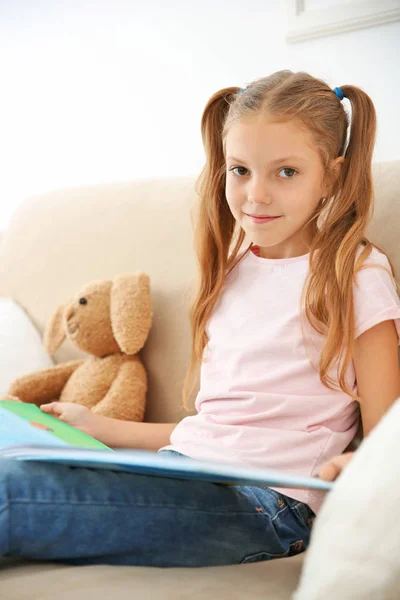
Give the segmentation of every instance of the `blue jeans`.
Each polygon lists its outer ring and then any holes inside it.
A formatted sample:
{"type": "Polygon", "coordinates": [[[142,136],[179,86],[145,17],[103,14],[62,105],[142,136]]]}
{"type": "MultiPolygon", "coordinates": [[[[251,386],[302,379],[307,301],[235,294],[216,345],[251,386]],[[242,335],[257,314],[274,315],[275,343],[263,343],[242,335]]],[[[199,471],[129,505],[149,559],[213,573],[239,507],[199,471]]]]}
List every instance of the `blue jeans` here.
{"type": "MultiPolygon", "coordinates": [[[[314,512],[307,505],[264,486],[235,486],[199,481],[153,476],[101,469],[84,468],[0,458],[0,556],[53,561],[77,565],[97,564],[132,565],[163,567],[191,567],[214,566],[263,561],[297,554],[305,550],[309,543],[314,512]]],[[[177,460],[184,460],[185,456],[167,449],[159,454],[175,455],[177,460]]]]}

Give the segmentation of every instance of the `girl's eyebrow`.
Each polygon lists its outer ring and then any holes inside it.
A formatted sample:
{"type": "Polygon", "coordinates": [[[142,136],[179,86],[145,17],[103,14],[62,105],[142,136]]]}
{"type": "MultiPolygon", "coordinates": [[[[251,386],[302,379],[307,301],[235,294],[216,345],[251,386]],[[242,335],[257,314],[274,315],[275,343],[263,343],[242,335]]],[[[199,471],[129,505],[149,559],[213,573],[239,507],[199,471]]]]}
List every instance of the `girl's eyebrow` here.
{"type": "MultiPolygon", "coordinates": [[[[269,161],[271,165],[284,162],[294,160],[299,161],[303,161],[307,160],[304,157],[296,155],[292,155],[284,157],[275,159],[273,161],[269,161]]],[[[242,159],[236,158],[232,156],[228,156],[226,160],[231,160],[242,163],[246,163],[242,159]]]]}

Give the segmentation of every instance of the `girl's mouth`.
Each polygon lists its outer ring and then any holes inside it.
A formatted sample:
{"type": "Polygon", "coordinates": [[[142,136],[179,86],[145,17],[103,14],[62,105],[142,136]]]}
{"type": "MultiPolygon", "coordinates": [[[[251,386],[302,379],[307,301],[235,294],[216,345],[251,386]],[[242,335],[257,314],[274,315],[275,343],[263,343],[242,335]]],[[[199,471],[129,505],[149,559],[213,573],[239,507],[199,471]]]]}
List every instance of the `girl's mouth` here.
{"type": "Polygon", "coordinates": [[[280,216],[272,217],[261,217],[249,215],[247,215],[252,222],[257,223],[265,223],[273,221],[279,218],[280,218],[280,216]]]}

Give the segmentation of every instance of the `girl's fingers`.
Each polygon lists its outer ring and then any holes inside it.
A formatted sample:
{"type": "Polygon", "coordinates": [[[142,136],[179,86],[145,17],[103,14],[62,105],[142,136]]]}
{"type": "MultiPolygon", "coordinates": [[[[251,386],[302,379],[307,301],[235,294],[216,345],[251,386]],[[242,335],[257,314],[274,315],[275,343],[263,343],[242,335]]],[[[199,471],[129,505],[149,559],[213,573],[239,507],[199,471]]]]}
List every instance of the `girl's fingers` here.
{"type": "Polygon", "coordinates": [[[318,474],[319,478],[325,479],[329,481],[336,479],[336,478],[350,461],[353,455],[353,452],[349,452],[344,454],[336,456],[326,463],[320,470],[318,474]]]}
{"type": "Polygon", "coordinates": [[[330,463],[324,465],[320,470],[318,474],[318,478],[330,481],[334,480],[337,476],[339,472],[338,466],[334,464],[333,461],[328,462],[330,463]]]}
{"type": "Polygon", "coordinates": [[[61,406],[58,402],[52,402],[54,403],[45,404],[40,406],[40,408],[43,412],[50,413],[57,415],[61,415],[63,411],[62,407],[61,406]]]}

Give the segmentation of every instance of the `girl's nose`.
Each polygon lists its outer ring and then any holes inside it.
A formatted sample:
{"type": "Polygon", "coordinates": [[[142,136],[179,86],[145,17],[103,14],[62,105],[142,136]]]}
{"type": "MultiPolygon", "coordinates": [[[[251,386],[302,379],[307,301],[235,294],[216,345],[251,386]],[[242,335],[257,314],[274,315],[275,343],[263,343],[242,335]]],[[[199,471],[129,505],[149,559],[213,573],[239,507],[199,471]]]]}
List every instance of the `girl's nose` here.
{"type": "Polygon", "coordinates": [[[248,196],[249,202],[256,203],[264,203],[268,204],[271,202],[271,198],[265,182],[261,181],[254,181],[251,185],[248,196]]]}
{"type": "Polygon", "coordinates": [[[252,203],[258,204],[259,203],[265,204],[269,204],[272,202],[271,198],[268,194],[262,193],[252,193],[252,195],[248,197],[249,202],[252,203]]]}

